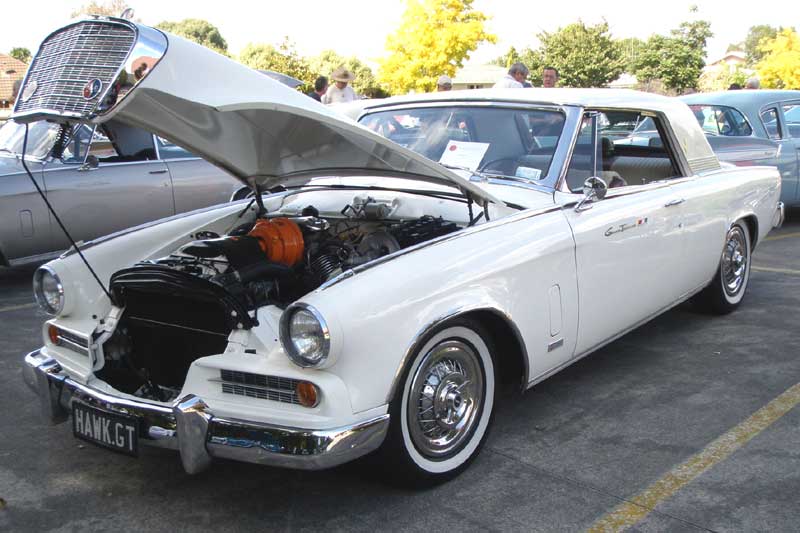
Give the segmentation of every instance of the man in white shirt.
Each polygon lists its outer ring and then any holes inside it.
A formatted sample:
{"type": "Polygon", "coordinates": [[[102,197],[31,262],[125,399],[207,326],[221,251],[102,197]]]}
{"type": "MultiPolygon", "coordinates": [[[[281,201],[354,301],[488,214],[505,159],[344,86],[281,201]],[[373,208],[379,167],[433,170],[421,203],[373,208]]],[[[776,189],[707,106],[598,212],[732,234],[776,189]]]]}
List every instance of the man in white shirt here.
{"type": "Polygon", "coordinates": [[[331,104],[349,102],[356,100],[356,95],[354,90],[347,83],[354,81],[355,75],[343,67],[339,67],[331,74],[331,78],[335,81],[334,85],[328,87],[327,91],[321,98],[322,104],[331,104]]]}
{"type": "Polygon", "coordinates": [[[522,63],[518,62],[513,64],[508,71],[508,73],[495,84],[492,88],[523,88],[523,83],[526,79],[529,73],[528,68],[522,63]]]}

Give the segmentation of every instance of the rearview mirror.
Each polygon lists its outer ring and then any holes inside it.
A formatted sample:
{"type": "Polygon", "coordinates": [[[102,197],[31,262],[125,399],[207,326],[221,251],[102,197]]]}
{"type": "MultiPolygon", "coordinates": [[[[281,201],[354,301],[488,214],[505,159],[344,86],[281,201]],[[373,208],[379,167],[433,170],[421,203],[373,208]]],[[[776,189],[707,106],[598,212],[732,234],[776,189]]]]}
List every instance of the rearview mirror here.
{"type": "Polygon", "coordinates": [[[591,208],[591,204],[595,201],[601,200],[605,198],[608,188],[606,183],[601,177],[593,176],[586,179],[583,186],[583,190],[584,198],[579,202],[575,208],[576,211],[583,211],[591,208]]]}

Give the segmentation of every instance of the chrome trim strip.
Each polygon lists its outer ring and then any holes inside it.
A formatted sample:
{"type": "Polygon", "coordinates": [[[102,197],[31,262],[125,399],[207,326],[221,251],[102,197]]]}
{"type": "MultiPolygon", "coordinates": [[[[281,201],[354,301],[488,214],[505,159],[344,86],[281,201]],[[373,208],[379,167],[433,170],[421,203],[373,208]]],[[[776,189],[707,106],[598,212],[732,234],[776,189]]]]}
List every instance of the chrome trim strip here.
{"type": "Polygon", "coordinates": [[[556,340],[549,343],[548,346],[548,350],[547,348],[548,353],[564,345],[564,340],[565,339],[561,338],[556,340]]]}
{"type": "Polygon", "coordinates": [[[202,399],[190,394],[176,401],[171,407],[113,396],[77,382],[70,378],[55,360],[36,350],[25,357],[23,367],[23,379],[40,397],[43,417],[51,423],[60,423],[68,420],[72,401],[76,400],[105,411],[137,417],[140,422],[140,444],[178,450],[187,473],[196,473],[206,468],[214,457],[221,457],[245,462],[307,470],[325,469],[353,460],[378,448],[382,443],[388,431],[390,415],[386,414],[345,426],[322,430],[291,427],[217,417],[202,399]]]}
{"type": "Polygon", "coordinates": [[[427,335],[446,322],[472,312],[489,312],[503,319],[507,325],[511,327],[516,340],[521,347],[524,371],[521,382],[524,391],[529,379],[530,363],[526,345],[519,329],[510,314],[500,309],[482,306],[469,307],[463,306],[452,310],[432,320],[419,329],[412,339],[398,365],[386,398],[387,405],[392,401],[396,393],[403,372],[417,351],[422,346],[422,342],[427,335]]]}
{"type": "MultiPolygon", "coordinates": [[[[216,378],[209,378],[207,381],[212,383],[224,385],[228,385],[258,390],[283,394],[287,394],[296,395],[296,391],[293,389],[286,389],[267,386],[224,380],[216,378]]],[[[285,378],[288,379],[292,379],[295,381],[301,381],[293,378],[285,378]]]]}
{"type": "Polygon", "coordinates": [[[449,241],[522,220],[540,215],[562,210],[562,206],[556,205],[550,207],[527,210],[479,225],[465,228],[397,251],[386,255],[369,262],[344,271],[336,277],[322,284],[315,292],[320,292],[326,290],[355,275],[391,260],[427,247],[439,245],[449,241]]]}

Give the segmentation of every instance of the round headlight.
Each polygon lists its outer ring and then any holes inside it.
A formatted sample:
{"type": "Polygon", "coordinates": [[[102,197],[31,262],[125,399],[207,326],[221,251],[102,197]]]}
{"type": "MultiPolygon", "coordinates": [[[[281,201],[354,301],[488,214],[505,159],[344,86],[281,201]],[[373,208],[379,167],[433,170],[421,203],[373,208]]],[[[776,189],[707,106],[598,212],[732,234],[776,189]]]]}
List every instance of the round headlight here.
{"type": "Polygon", "coordinates": [[[33,287],[35,298],[40,307],[47,313],[54,316],[60,314],[64,307],[64,288],[58,276],[53,270],[46,266],[42,266],[35,271],[33,279],[33,287]]]}
{"type": "Polygon", "coordinates": [[[303,304],[299,304],[288,309],[281,318],[281,341],[286,352],[293,362],[302,367],[318,367],[326,361],[330,350],[330,334],[326,323],[317,310],[310,306],[303,304]]]}

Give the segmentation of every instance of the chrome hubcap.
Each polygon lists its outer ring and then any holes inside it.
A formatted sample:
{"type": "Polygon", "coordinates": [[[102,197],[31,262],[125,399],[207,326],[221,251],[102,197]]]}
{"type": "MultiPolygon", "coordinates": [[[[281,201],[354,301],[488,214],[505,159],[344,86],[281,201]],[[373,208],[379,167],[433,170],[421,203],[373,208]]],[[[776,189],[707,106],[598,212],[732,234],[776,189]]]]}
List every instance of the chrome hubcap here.
{"type": "Polygon", "coordinates": [[[747,272],[748,258],[748,253],[746,240],[742,228],[736,227],[729,232],[727,242],[722,257],[722,280],[724,289],[729,296],[735,296],[741,290],[744,283],[747,272]]]}
{"type": "Polygon", "coordinates": [[[451,340],[438,345],[425,355],[414,376],[408,400],[408,425],[411,438],[419,453],[432,458],[443,458],[460,450],[468,440],[479,417],[484,395],[484,380],[478,356],[474,348],[461,341],[451,340]]]}

